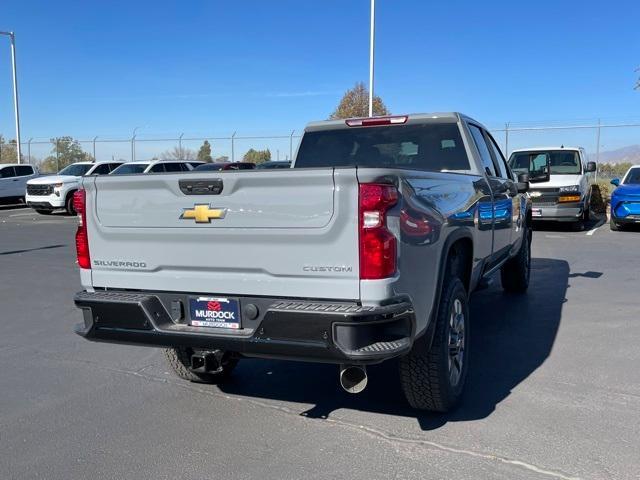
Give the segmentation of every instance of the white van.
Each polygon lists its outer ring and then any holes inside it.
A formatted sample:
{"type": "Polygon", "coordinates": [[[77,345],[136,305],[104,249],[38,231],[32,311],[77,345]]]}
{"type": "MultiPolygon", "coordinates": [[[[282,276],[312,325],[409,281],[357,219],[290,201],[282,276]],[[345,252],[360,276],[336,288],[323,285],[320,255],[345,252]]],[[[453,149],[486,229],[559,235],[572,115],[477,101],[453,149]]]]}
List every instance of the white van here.
{"type": "Polygon", "coordinates": [[[0,199],[5,199],[14,198],[24,201],[26,193],[26,187],[27,181],[38,176],[36,168],[31,165],[25,164],[0,164],[0,199]]]}
{"type": "Polygon", "coordinates": [[[533,205],[532,212],[533,220],[545,220],[565,222],[573,222],[578,229],[582,228],[584,222],[589,220],[590,213],[591,187],[596,166],[595,162],[587,162],[585,150],[581,147],[556,147],[520,149],[512,152],[509,161],[509,166],[516,174],[528,172],[531,185],[529,192],[533,205]]]}

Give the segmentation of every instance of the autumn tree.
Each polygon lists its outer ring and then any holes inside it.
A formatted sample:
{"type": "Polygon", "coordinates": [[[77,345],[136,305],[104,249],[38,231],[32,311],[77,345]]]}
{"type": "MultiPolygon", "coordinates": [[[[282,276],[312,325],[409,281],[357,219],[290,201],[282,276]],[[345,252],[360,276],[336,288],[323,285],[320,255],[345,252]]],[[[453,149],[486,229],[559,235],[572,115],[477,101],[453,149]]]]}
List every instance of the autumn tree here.
{"type": "Polygon", "coordinates": [[[69,136],[64,136],[51,139],[52,147],[50,154],[39,165],[40,170],[44,172],[56,172],[70,164],[78,162],[94,160],[91,154],[83,151],[80,143],[76,140],[69,136]]]}
{"type": "Polygon", "coordinates": [[[269,149],[263,150],[256,150],[252,148],[247,151],[243,157],[243,161],[257,164],[272,160],[271,159],[271,153],[269,149]]]}
{"type": "Polygon", "coordinates": [[[17,163],[17,143],[15,140],[11,140],[8,142],[6,142],[2,134],[0,134],[0,163],[17,163]]]}
{"type": "MultiPolygon", "coordinates": [[[[331,114],[330,119],[342,119],[358,117],[368,117],[369,93],[363,82],[359,82],[351,89],[347,90],[333,113],[331,114]]],[[[387,115],[391,114],[378,95],[374,95],[373,100],[373,115],[377,116],[387,115]]]]}
{"type": "Polygon", "coordinates": [[[209,144],[208,140],[204,140],[204,141],[198,152],[197,156],[197,160],[205,162],[212,162],[211,147],[210,142],[209,144]]]}

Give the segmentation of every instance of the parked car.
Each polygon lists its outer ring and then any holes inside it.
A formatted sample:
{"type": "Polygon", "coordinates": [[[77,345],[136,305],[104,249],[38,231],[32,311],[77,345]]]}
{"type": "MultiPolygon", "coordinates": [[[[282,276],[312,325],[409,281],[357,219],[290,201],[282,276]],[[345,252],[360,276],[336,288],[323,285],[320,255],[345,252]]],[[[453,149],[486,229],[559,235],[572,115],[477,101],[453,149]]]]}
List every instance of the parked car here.
{"type": "Polygon", "coordinates": [[[194,169],[199,166],[202,165],[206,164],[208,162],[200,161],[193,161],[191,160],[186,162],[188,164],[194,169]]]}
{"type": "Polygon", "coordinates": [[[536,184],[529,193],[533,202],[532,215],[534,220],[546,220],[566,222],[572,222],[577,229],[582,229],[583,223],[589,220],[590,214],[591,188],[593,181],[593,174],[596,170],[596,162],[587,162],[585,151],[580,147],[567,147],[558,147],[521,149],[513,151],[509,160],[509,166],[515,173],[528,173],[530,182],[536,184]]]}
{"type": "Polygon", "coordinates": [[[28,181],[38,176],[39,174],[36,168],[31,165],[25,164],[0,164],[0,200],[14,199],[20,201],[24,201],[26,194],[26,186],[28,181]]]}
{"type": "Polygon", "coordinates": [[[55,175],[41,176],[28,181],[26,191],[26,204],[41,214],[48,214],[57,209],[64,209],[70,214],[75,214],[73,203],[73,194],[79,189],[83,175],[106,175],[119,166],[122,162],[111,162],[79,162],[71,164],[61,170],[55,175]]]}
{"type": "Polygon", "coordinates": [[[249,162],[232,162],[224,163],[207,163],[200,165],[195,168],[195,171],[212,171],[235,170],[247,170],[256,169],[256,164],[249,162]]]}
{"type": "Polygon", "coordinates": [[[278,169],[291,168],[291,162],[287,161],[267,161],[269,162],[264,162],[257,165],[256,168],[259,169],[278,169]]]}
{"type": "Polygon", "coordinates": [[[367,383],[366,366],[399,357],[399,381],[410,406],[442,412],[453,408],[461,397],[469,365],[470,326],[469,294],[500,270],[505,291],[524,293],[530,278],[531,209],[526,172],[515,177],[490,132],[477,121],[457,113],[347,119],[311,123],[306,127],[292,171],[267,174],[256,172],[231,172],[209,178],[192,175],[159,177],[86,178],[76,197],[81,219],[75,239],[83,291],[74,296],[84,318],[75,331],[89,340],[164,347],[169,364],[180,378],[198,381],[224,381],[242,357],[263,357],[339,364],[338,377],[345,391],[360,393],[367,383]]]}
{"type": "Polygon", "coordinates": [[[191,171],[193,168],[188,161],[169,161],[155,160],[153,161],[142,161],[126,162],[112,172],[113,175],[152,173],[174,173],[191,171]]]}
{"type": "Polygon", "coordinates": [[[610,183],[617,187],[612,193],[610,204],[611,208],[610,223],[610,229],[616,231],[625,225],[634,224],[640,224],[640,165],[635,165],[630,168],[622,179],[614,178],[610,183]]]}

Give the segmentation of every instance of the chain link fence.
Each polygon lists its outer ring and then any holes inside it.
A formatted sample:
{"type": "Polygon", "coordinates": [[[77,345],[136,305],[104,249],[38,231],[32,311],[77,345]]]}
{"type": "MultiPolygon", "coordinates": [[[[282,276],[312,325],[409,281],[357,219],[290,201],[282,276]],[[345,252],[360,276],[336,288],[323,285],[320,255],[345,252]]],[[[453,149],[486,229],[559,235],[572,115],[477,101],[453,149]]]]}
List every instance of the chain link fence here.
{"type": "MultiPolygon", "coordinates": [[[[295,154],[302,133],[294,130],[281,135],[249,136],[234,133],[228,136],[193,137],[182,134],[166,138],[152,138],[135,135],[129,138],[109,138],[98,136],[77,141],[83,152],[99,161],[110,160],[149,160],[157,158],[178,158],[193,159],[205,140],[209,142],[213,159],[223,159],[227,161],[240,161],[249,149],[270,150],[272,160],[290,160],[295,154]]],[[[640,162],[640,123],[608,123],[599,122],[588,124],[521,125],[507,122],[503,127],[490,129],[508,157],[514,149],[546,146],[581,146],[585,148],[591,160],[601,163],[640,162]]],[[[55,139],[33,138],[21,144],[23,162],[40,165],[44,159],[48,159],[47,166],[53,172],[61,166],[57,161],[62,153],[55,139]]],[[[0,163],[16,162],[15,143],[2,143],[0,147],[0,163]]],[[[609,171],[601,171],[599,175],[612,175],[609,171]]]]}

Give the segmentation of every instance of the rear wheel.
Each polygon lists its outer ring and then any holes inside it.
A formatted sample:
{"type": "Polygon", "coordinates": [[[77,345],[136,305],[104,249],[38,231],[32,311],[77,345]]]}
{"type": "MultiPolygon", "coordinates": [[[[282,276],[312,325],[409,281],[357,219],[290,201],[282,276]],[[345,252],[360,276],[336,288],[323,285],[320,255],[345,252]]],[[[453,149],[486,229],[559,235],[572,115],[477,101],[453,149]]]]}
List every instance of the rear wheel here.
{"type": "Polygon", "coordinates": [[[401,385],[407,401],[413,408],[438,412],[447,412],[457,405],[463,393],[467,372],[470,328],[467,292],[461,280],[456,276],[446,276],[444,283],[437,315],[434,319],[436,323],[433,341],[430,347],[425,334],[416,341],[410,353],[400,359],[399,365],[401,385]]]}
{"type": "Polygon", "coordinates": [[[200,352],[190,347],[178,347],[163,350],[167,362],[177,376],[183,379],[196,382],[207,383],[219,383],[228,379],[239,361],[226,352],[222,355],[219,368],[217,372],[209,372],[205,373],[195,372],[191,370],[191,359],[193,355],[200,352]]]}
{"type": "Polygon", "coordinates": [[[512,293],[524,293],[528,288],[530,279],[531,263],[531,247],[532,233],[530,229],[525,227],[522,244],[516,256],[507,261],[501,268],[501,281],[503,289],[507,292],[512,293]]]}

